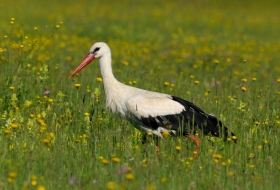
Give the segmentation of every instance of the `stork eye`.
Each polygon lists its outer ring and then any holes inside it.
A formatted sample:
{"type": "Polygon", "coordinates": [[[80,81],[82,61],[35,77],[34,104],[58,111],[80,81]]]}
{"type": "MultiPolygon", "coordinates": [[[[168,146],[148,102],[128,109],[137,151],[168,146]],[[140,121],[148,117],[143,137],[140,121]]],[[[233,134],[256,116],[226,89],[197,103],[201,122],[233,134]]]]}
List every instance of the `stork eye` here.
{"type": "Polygon", "coordinates": [[[100,48],[101,47],[97,47],[97,49],[96,47],[92,53],[93,54],[97,52],[100,48]]]}

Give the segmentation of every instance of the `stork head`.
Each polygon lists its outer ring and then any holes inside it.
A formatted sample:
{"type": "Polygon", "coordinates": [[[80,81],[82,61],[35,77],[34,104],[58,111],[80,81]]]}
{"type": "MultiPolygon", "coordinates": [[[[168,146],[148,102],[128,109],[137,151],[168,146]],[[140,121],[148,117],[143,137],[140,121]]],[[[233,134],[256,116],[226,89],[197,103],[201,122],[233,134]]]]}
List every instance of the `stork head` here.
{"type": "Polygon", "coordinates": [[[106,43],[102,42],[96,42],[90,49],[90,51],[82,61],[80,64],[73,72],[70,76],[69,78],[71,78],[75,75],[90,63],[95,59],[98,58],[100,58],[106,54],[110,53],[110,49],[106,43]]]}

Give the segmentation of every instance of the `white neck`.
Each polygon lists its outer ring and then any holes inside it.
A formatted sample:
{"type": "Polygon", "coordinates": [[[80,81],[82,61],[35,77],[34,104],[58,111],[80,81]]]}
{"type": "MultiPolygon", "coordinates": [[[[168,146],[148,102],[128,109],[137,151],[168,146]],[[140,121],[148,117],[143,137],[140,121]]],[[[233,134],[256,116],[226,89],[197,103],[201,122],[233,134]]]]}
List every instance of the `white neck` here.
{"type": "Polygon", "coordinates": [[[111,53],[107,53],[101,57],[99,61],[100,65],[100,68],[103,82],[106,98],[106,107],[110,108],[112,112],[116,112],[116,111],[120,112],[121,115],[124,115],[125,110],[123,110],[123,105],[120,104],[124,101],[122,101],[124,91],[127,86],[119,82],[114,76],[112,71],[111,58],[111,53]]]}
{"type": "Polygon", "coordinates": [[[99,61],[100,65],[101,74],[103,79],[104,85],[107,81],[116,80],[114,76],[112,71],[111,60],[111,53],[107,53],[101,57],[99,61]]]}

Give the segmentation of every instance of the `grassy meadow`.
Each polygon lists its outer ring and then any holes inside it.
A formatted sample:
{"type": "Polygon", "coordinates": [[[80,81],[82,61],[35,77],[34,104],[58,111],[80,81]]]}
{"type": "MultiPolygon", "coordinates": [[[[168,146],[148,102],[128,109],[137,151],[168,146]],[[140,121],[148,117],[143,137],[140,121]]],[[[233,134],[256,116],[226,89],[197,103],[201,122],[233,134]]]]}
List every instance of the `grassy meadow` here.
{"type": "Polygon", "coordinates": [[[199,1],[184,0],[174,1],[160,0],[142,1],[114,1],[110,0],[96,1],[40,1],[30,0],[6,1],[2,0],[0,6],[0,189],[28,189],[44,190],[67,189],[137,189],[141,190],[230,189],[280,189],[280,34],[280,22],[279,1],[275,0],[262,1],[258,0],[216,1],[203,0],[199,1]],[[105,99],[98,61],[94,62],[72,79],[67,79],[88,52],[91,45],[98,41],[103,41],[109,44],[112,52],[114,73],[118,81],[141,88],[171,94],[191,101],[208,113],[214,113],[237,137],[237,144],[212,137],[202,137],[202,146],[196,160],[192,158],[194,143],[187,139],[166,137],[160,141],[160,151],[156,152],[152,138],[145,146],[141,142],[141,135],[131,124],[112,114],[105,107],[105,99]]]}

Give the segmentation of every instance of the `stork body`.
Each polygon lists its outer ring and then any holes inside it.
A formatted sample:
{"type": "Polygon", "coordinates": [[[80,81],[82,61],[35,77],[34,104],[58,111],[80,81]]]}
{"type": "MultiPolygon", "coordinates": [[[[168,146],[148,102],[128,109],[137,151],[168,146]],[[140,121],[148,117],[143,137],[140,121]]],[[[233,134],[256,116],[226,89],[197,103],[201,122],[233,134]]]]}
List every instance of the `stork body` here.
{"type": "Polygon", "coordinates": [[[144,133],[144,135],[150,132],[161,138],[164,131],[172,135],[182,135],[193,140],[196,144],[196,150],[197,152],[200,145],[200,140],[193,136],[192,133],[199,130],[203,132],[205,135],[210,134],[214,136],[227,138],[228,132],[226,127],[222,128],[222,124],[214,115],[206,113],[192,103],[177,97],[166,94],[155,92],[145,90],[129,86],[119,82],[113,75],[111,63],[111,51],[107,44],[102,42],[98,42],[91,47],[90,52],[84,59],[82,62],[70,76],[71,78],[97,57],[99,59],[100,67],[106,98],[106,106],[114,113],[116,113],[128,120],[138,129],[144,133]],[[221,136],[222,130],[224,134],[221,136]]]}

